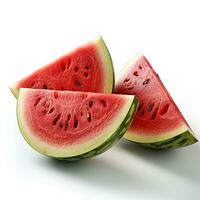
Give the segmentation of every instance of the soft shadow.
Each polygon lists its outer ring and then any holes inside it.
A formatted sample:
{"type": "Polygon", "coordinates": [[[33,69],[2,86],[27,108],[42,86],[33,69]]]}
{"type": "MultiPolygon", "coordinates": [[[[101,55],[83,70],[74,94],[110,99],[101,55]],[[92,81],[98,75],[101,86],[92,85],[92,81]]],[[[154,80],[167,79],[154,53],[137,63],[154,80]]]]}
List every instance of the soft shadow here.
{"type": "MultiPolygon", "coordinates": [[[[102,157],[97,157],[91,159],[82,161],[74,162],[70,162],[60,161],[52,159],[44,159],[43,161],[45,165],[56,171],[60,173],[65,177],[73,177],[73,179],[95,187],[103,188],[105,190],[119,192],[119,194],[125,193],[128,194],[133,194],[135,190],[148,193],[152,191],[153,187],[151,182],[145,181],[145,177],[140,176],[132,171],[130,173],[127,169],[123,169],[120,165],[116,165],[112,160],[107,160],[102,157]]],[[[157,197],[157,194],[153,194],[153,196],[157,197]]]]}
{"type": "Polygon", "coordinates": [[[155,150],[147,148],[141,146],[128,141],[123,140],[125,141],[120,142],[118,146],[119,148],[123,149],[131,155],[137,156],[142,158],[160,167],[170,171],[172,173],[174,173],[180,175],[180,176],[191,180],[200,183],[200,144],[198,143],[195,144],[187,147],[174,150],[155,150]]]}
{"type": "MultiPolygon", "coordinates": [[[[92,188],[97,188],[101,191],[107,191],[112,194],[123,196],[130,196],[131,198],[136,195],[140,195],[149,199],[149,194],[152,199],[162,199],[163,195],[167,199],[184,199],[184,194],[188,198],[188,193],[191,189],[191,187],[184,187],[185,193],[177,193],[177,188],[179,191],[181,186],[176,185],[176,190],[173,185],[164,178],[159,179],[155,181],[154,178],[155,173],[148,172],[143,174],[141,170],[137,170],[139,167],[135,162],[137,163],[137,157],[155,165],[155,169],[160,167],[185,179],[189,185],[194,181],[200,184],[200,175],[199,171],[200,161],[200,148],[198,144],[184,149],[167,151],[157,151],[144,148],[126,141],[122,141],[117,145],[116,150],[120,150],[120,156],[125,154],[128,156],[123,160],[116,156],[113,160],[110,154],[104,154],[91,159],[77,162],[70,162],[60,161],[48,158],[37,157],[42,165],[55,172],[62,175],[63,178],[69,179],[73,178],[74,182],[82,183],[84,185],[88,185],[92,188]],[[128,158],[131,162],[123,163],[120,163],[128,158]],[[171,198],[175,195],[178,198],[171,198]]],[[[177,182],[182,184],[181,179],[177,182]]]]}

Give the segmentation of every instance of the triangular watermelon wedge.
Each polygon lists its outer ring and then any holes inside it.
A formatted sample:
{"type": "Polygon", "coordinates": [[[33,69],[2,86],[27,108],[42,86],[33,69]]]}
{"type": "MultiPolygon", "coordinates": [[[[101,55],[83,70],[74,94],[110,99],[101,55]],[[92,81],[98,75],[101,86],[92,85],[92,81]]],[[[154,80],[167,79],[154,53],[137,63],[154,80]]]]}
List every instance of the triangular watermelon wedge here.
{"type": "Polygon", "coordinates": [[[111,57],[107,48],[102,38],[100,36],[95,39],[76,49],[52,62],[29,75],[16,83],[12,86],[10,88],[14,95],[18,97],[19,88],[49,89],[60,90],[80,91],[89,92],[93,92],[112,93],[114,85],[114,74],[112,62],[111,57]]]}
{"type": "Polygon", "coordinates": [[[125,69],[117,78],[115,89],[115,93],[120,94],[128,94],[135,95],[138,97],[140,104],[136,117],[133,122],[131,126],[125,135],[125,138],[129,140],[134,142],[139,143],[145,146],[157,149],[161,149],[183,147],[198,142],[193,132],[181,113],[167,90],[157,74],[152,67],[144,55],[139,55],[131,61],[125,68],[125,69]]]}

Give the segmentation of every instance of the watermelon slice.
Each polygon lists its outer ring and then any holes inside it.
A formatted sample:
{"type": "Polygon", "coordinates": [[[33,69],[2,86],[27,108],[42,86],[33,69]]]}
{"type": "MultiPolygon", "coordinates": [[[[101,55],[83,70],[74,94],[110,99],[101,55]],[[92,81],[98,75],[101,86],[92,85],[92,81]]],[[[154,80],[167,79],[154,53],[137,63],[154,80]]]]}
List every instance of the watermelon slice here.
{"type": "Polygon", "coordinates": [[[94,93],[63,91],[36,89],[26,89],[22,88],[19,93],[18,100],[17,109],[18,123],[22,134],[26,141],[37,151],[45,155],[60,159],[73,160],[77,160],[94,156],[100,154],[106,150],[122,137],[131,123],[137,108],[137,99],[131,95],[123,95],[94,93]]]}
{"type": "Polygon", "coordinates": [[[127,94],[136,95],[140,103],[136,117],[128,131],[125,135],[125,138],[131,141],[135,142],[140,143],[146,146],[157,149],[174,148],[186,146],[195,143],[197,140],[188,124],[177,107],[172,98],[161,81],[159,77],[153,69],[150,64],[147,60],[143,55],[139,55],[133,60],[129,63],[124,71],[118,78],[116,84],[115,93],[122,94],[127,94]]]}
{"type": "Polygon", "coordinates": [[[94,40],[78,48],[47,65],[21,80],[16,83],[10,88],[14,95],[17,97],[18,95],[19,88],[25,88],[48,89],[63,90],[78,91],[93,92],[112,93],[113,88],[114,84],[114,75],[112,61],[110,55],[106,46],[102,38],[99,37],[94,40]]]}

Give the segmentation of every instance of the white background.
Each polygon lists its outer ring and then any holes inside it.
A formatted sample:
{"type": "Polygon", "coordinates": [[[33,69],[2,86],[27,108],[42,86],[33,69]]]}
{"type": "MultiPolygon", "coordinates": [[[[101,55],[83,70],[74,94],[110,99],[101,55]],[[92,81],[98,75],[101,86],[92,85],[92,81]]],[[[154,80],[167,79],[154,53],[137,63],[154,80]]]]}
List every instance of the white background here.
{"type": "Polygon", "coordinates": [[[68,51],[93,38],[100,33],[106,42],[112,56],[117,75],[120,70],[136,53],[141,52],[145,53],[165,84],[199,139],[200,139],[200,73],[200,6],[197,1],[145,1],[141,0],[135,1],[113,1],[109,0],[93,1],[84,0],[80,1],[41,1],[11,1],[0,1],[0,79],[1,83],[0,90],[0,109],[1,113],[0,122],[0,199],[51,199],[93,200],[98,199],[160,199],[200,199],[200,145],[198,144],[182,149],[167,151],[153,151],[122,141],[109,151],[95,158],[77,163],[64,163],[54,161],[40,155],[34,151],[26,144],[21,135],[18,128],[15,111],[16,101],[10,92],[8,86],[25,75],[68,51]]]}

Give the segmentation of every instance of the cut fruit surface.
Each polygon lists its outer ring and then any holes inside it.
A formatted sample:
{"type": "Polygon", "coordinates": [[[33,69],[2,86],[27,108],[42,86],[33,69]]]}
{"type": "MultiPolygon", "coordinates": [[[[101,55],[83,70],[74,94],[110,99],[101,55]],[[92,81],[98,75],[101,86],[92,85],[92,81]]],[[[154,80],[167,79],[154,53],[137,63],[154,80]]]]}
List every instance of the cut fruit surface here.
{"type": "Polygon", "coordinates": [[[9,88],[17,98],[18,94],[19,88],[27,88],[44,89],[63,90],[78,91],[106,93],[112,93],[113,88],[114,84],[114,75],[112,61],[110,55],[106,46],[102,38],[100,36],[94,40],[80,47],[65,55],[51,63],[45,66],[19,81],[9,88]]]}
{"type": "Polygon", "coordinates": [[[20,89],[17,106],[17,113],[19,126],[22,134],[25,139],[34,149],[43,154],[61,159],[74,160],[91,157],[101,153],[109,148],[113,144],[121,138],[131,123],[137,108],[137,99],[131,95],[122,95],[94,93],[63,91],[36,89],[24,89],[20,89]]]}
{"type": "Polygon", "coordinates": [[[125,138],[131,141],[137,142],[149,147],[160,149],[169,148],[175,148],[189,145],[195,143],[197,140],[188,124],[174,102],[172,98],[163,84],[160,79],[157,73],[153,69],[151,65],[143,55],[139,55],[126,66],[124,71],[117,77],[116,85],[115,89],[115,93],[120,94],[129,94],[137,96],[140,104],[135,118],[131,126],[125,135],[125,138]]]}

